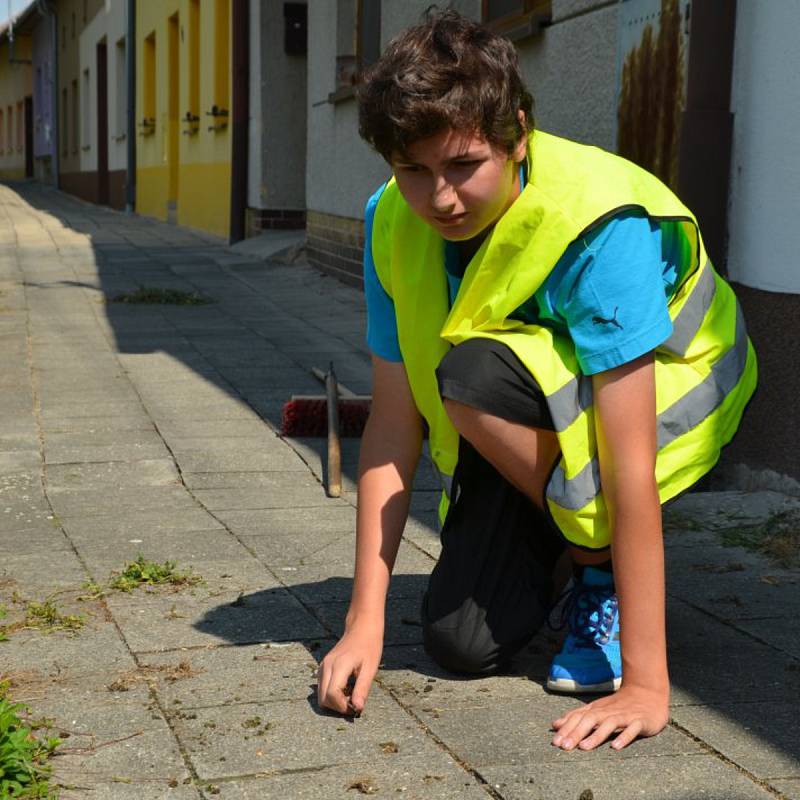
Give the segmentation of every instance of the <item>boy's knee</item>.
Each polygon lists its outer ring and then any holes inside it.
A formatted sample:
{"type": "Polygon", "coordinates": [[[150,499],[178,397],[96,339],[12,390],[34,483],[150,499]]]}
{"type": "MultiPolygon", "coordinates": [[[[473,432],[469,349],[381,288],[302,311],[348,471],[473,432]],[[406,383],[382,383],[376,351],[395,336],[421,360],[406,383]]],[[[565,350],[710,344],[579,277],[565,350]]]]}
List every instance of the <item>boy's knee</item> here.
{"type": "Polygon", "coordinates": [[[476,636],[474,631],[465,631],[463,627],[455,627],[440,620],[435,622],[423,621],[423,638],[425,650],[438,665],[451,672],[465,674],[482,675],[491,674],[502,667],[499,649],[491,639],[488,630],[484,629],[476,636]]]}
{"type": "Polygon", "coordinates": [[[479,395],[492,389],[492,366],[494,358],[493,352],[498,344],[488,339],[475,338],[466,341],[450,349],[440,361],[436,371],[440,395],[442,396],[446,409],[450,401],[451,387],[469,386],[472,391],[479,395]]]}

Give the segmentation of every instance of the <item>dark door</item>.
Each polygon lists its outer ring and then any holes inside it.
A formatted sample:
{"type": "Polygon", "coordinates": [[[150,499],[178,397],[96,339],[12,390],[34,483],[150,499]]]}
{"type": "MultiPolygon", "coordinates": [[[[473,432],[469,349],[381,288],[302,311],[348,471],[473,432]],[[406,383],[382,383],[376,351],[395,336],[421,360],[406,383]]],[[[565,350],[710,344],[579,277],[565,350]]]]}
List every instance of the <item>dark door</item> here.
{"type": "Polygon", "coordinates": [[[32,97],[25,97],[24,111],[25,165],[25,176],[31,179],[34,175],[33,140],[34,142],[33,131],[33,102],[32,97]]]}
{"type": "Polygon", "coordinates": [[[97,161],[98,203],[108,205],[110,192],[109,181],[108,156],[108,106],[107,83],[107,49],[105,41],[97,44],[96,58],[97,56],[97,161]]]}

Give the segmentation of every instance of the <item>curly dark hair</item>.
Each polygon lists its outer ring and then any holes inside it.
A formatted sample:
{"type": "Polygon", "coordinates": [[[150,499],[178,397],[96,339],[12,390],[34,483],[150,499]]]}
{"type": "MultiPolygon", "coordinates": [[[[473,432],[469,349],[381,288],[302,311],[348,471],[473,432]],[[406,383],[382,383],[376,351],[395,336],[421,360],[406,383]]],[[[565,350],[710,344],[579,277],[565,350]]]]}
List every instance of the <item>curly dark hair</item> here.
{"type": "Polygon", "coordinates": [[[521,136],[533,129],[533,98],[522,81],[516,49],[510,41],[452,10],[439,10],[432,8],[425,13],[421,23],[403,31],[390,42],[381,58],[365,71],[357,91],[359,106],[359,134],[388,162],[393,152],[405,154],[409,145],[449,128],[478,133],[494,146],[511,154],[521,136]],[[517,118],[520,110],[526,115],[524,124],[517,118]]]}

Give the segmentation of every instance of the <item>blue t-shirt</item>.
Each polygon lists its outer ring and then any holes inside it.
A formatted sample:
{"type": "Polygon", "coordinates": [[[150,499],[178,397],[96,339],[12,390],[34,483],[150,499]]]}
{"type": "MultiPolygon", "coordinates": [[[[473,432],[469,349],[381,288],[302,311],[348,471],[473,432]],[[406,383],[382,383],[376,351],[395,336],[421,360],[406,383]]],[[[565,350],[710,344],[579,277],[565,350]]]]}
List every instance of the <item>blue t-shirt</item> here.
{"type": "MultiPolygon", "coordinates": [[[[511,317],[527,322],[548,326],[568,335],[574,343],[580,367],[584,374],[591,375],[625,364],[654,349],[672,335],[672,324],[666,307],[677,280],[681,249],[685,244],[679,223],[656,223],[642,215],[623,212],[569,246],[540,288],[511,317]]],[[[389,361],[403,361],[398,342],[395,306],[378,279],[370,245],[374,214],[385,184],[368,200],[365,217],[364,275],[367,310],[367,343],[373,353],[389,361]]],[[[457,248],[452,242],[445,242],[445,262],[451,306],[459,288],[463,272],[457,248]]]]}

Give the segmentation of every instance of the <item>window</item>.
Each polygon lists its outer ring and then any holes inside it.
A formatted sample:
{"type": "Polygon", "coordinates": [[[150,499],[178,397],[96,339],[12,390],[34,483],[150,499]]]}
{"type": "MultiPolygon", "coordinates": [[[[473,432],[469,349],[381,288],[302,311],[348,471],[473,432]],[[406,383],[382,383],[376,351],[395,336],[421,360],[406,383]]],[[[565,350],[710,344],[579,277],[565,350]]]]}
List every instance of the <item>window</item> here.
{"type": "Polygon", "coordinates": [[[128,93],[126,62],[127,58],[126,53],[126,41],[124,37],[117,41],[115,49],[116,87],[115,100],[116,105],[115,126],[115,135],[120,138],[126,135],[127,127],[127,115],[128,93]]]}
{"type": "Polygon", "coordinates": [[[4,154],[5,150],[5,139],[4,116],[4,112],[0,107],[0,155],[4,154]]]}
{"type": "Polygon", "coordinates": [[[62,91],[62,126],[61,130],[62,146],[62,154],[67,157],[69,150],[69,138],[68,133],[69,129],[68,96],[68,91],[66,87],[62,91]]]}
{"type": "Polygon", "coordinates": [[[489,28],[513,40],[523,38],[538,32],[541,28],[550,23],[552,15],[551,8],[552,4],[551,0],[482,0],[482,18],[489,28]]]}
{"type": "Polygon", "coordinates": [[[81,140],[83,150],[88,150],[91,145],[91,135],[90,112],[89,102],[90,100],[90,74],[89,69],[84,69],[82,75],[81,108],[81,140]]]}
{"type": "Polygon", "coordinates": [[[20,100],[17,104],[17,151],[22,152],[24,148],[24,102],[20,100]]]}
{"type": "Polygon", "coordinates": [[[229,0],[215,0],[215,38],[214,61],[214,104],[220,112],[229,110],[230,106],[229,99],[229,71],[230,5],[229,0]]]}
{"type": "Polygon", "coordinates": [[[334,100],[352,95],[352,86],[357,82],[359,72],[377,60],[380,54],[381,7],[379,0],[338,0],[337,13],[336,91],[330,99],[334,100]]]}
{"type": "Polygon", "coordinates": [[[143,80],[143,119],[141,123],[144,135],[152,132],[155,125],[156,79],[156,35],[153,31],[144,41],[143,80]]]}
{"type": "Polygon", "coordinates": [[[79,88],[77,79],[72,81],[72,120],[71,141],[73,154],[78,153],[79,148],[80,126],[79,88]]]}

